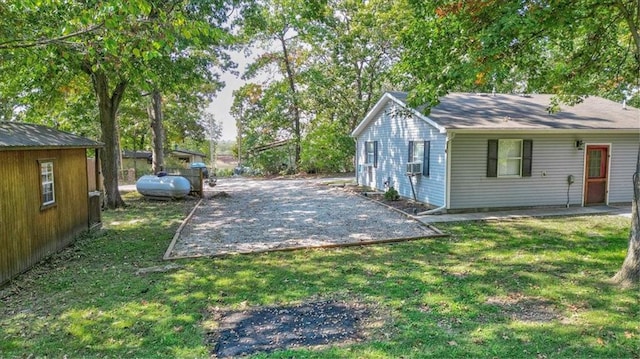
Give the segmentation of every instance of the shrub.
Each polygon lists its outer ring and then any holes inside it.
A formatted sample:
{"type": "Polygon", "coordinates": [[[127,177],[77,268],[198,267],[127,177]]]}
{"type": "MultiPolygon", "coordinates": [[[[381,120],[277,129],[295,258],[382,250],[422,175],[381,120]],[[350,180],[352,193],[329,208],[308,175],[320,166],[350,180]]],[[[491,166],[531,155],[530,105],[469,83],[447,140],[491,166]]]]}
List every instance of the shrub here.
{"type": "Polygon", "coordinates": [[[391,201],[395,201],[399,200],[400,197],[398,191],[393,187],[389,187],[387,191],[384,194],[384,199],[387,200],[391,201]]]}

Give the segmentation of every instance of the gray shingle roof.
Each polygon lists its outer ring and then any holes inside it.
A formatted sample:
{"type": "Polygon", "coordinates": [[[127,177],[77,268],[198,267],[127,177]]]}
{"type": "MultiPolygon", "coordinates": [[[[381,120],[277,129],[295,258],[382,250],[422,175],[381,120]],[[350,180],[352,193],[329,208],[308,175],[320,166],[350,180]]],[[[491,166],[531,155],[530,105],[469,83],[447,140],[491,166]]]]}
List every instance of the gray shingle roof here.
{"type": "Polygon", "coordinates": [[[92,148],[103,147],[102,143],[66,132],[61,131],[48,127],[36,124],[16,122],[4,122],[0,121],[0,150],[24,149],[33,148],[92,148]]]}
{"type": "MultiPolygon", "coordinates": [[[[433,107],[428,117],[441,126],[447,129],[509,129],[538,130],[554,129],[589,130],[631,130],[640,131],[640,110],[632,107],[623,108],[622,104],[598,97],[588,97],[581,103],[574,106],[561,105],[559,112],[549,113],[548,109],[553,95],[545,94],[536,94],[523,96],[506,94],[496,94],[452,93],[440,99],[440,104],[433,107]]],[[[404,103],[406,99],[406,93],[388,93],[404,103]]]]}

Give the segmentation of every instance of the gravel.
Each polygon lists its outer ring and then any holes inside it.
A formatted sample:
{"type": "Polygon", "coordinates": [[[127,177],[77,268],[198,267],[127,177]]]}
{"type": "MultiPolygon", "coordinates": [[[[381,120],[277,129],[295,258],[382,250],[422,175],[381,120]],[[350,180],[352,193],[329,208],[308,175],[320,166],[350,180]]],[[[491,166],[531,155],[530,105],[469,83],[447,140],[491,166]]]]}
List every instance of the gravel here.
{"type": "Polygon", "coordinates": [[[165,258],[176,258],[220,255],[292,249],[364,244],[386,241],[435,236],[439,235],[438,231],[389,208],[338,187],[327,185],[327,180],[259,180],[240,178],[220,179],[216,187],[208,189],[203,199],[174,239],[165,258]]]}

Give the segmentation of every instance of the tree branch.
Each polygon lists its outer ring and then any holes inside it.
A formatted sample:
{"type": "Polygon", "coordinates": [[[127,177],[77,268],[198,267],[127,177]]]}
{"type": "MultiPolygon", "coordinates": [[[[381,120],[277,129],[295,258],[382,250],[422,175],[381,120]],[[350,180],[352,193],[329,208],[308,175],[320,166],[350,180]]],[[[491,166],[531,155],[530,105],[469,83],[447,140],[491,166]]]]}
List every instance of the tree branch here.
{"type": "Polygon", "coordinates": [[[93,32],[103,27],[105,23],[101,23],[82,30],[62,36],[50,39],[46,39],[34,40],[29,42],[25,40],[16,39],[14,40],[10,40],[0,44],[0,50],[13,49],[24,48],[28,48],[46,45],[64,40],[85,34],[93,32]]]}
{"type": "MultiPolygon", "coordinates": [[[[633,11],[628,10],[622,2],[619,0],[614,3],[620,10],[628,26],[636,46],[635,51],[636,56],[640,56],[640,36],[639,29],[634,19],[633,11]]],[[[640,1],[638,1],[638,16],[640,16],[640,1]]]]}

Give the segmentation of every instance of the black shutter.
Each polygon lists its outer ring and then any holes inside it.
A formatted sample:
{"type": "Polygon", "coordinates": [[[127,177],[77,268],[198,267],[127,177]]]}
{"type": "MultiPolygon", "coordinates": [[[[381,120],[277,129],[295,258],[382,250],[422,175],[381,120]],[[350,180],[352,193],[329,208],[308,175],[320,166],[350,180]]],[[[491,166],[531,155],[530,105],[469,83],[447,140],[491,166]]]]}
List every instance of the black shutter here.
{"type": "Polygon", "coordinates": [[[409,163],[412,162],[413,158],[413,152],[414,148],[413,147],[414,141],[409,141],[408,150],[408,158],[407,162],[409,163]]]}
{"type": "Polygon", "coordinates": [[[532,177],[532,140],[523,140],[523,147],[522,170],[522,177],[532,177]]]}
{"type": "Polygon", "coordinates": [[[377,168],[378,158],[378,141],[374,141],[374,162],[373,167],[376,168],[377,168]]]}
{"type": "Polygon", "coordinates": [[[430,141],[424,141],[424,145],[423,164],[423,175],[425,176],[429,176],[430,152],[430,141]]]}
{"type": "Polygon", "coordinates": [[[487,177],[497,177],[498,152],[498,140],[488,140],[487,163],[487,177]]]}

